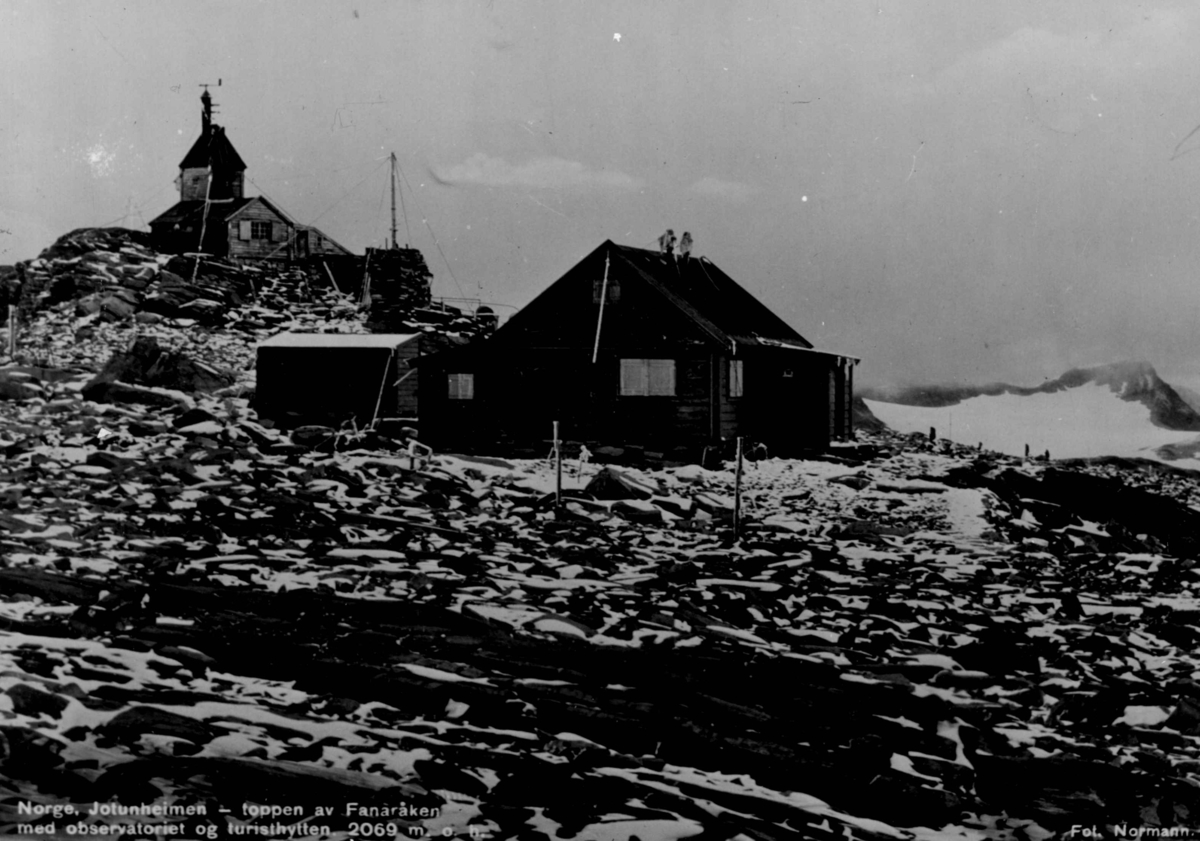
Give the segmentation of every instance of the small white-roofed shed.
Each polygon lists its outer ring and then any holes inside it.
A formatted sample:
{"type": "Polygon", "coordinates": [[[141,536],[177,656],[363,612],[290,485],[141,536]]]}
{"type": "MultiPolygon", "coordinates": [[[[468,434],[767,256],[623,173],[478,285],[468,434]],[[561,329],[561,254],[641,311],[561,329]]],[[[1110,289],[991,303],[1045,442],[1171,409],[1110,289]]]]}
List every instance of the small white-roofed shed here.
{"type": "Polygon", "coordinates": [[[422,353],[445,347],[445,339],[427,334],[364,334],[282,333],[257,345],[257,384],[255,406],[259,416],[287,426],[308,423],[322,423],[336,426],[351,417],[360,428],[379,418],[402,418],[415,422],[418,416],[417,395],[417,369],[408,362],[422,353]]]}

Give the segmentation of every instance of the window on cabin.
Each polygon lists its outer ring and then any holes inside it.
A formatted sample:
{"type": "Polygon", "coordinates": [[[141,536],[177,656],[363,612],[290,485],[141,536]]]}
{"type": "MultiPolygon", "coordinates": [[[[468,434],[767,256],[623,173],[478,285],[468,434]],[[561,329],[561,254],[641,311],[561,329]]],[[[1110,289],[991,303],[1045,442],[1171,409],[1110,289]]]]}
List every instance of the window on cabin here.
{"type": "Polygon", "coordinates": [[[244,241],[249,241],[251,238],[251,222],[247,220],[240,220],[238,223],[238,239],[244,241]]]}
{"type": "Polygon", "coordinates": [[[266,221],[251,221],[251,239],[258,240],[270,240],[271,230],[271,223],[266,221]]]}
{"type": "Polygon", "coordinates": [[[729,397],[740,397],[744,395],[744,360],[730,360],[729,365],[729,397]]]}
{"type": "Polygon", "coordinates": [[[672,396],[676,395],[675,359],[621,359],[620,392],[621,396],[672,396]]]}
{"type": "Polygon", "coordinates": [[[453,373],[448,375],[448,397],[452,400],[472,400],[474,396],[474,375],[471,373],[453,373]]]}
{"type": "Polygon", "coordinates": [[[606,290],[603,275],[593,281],[593,304],[600,304],[602,300],[610,304],[619,302],[620,298],[620,285],[615,279],[609,276],[606,290]]]}
{"type": "Polygon", "coordinates": [[[794,378],[794,372],[792,368],[787,368],[782,371],[782,378],[794,378]]]}

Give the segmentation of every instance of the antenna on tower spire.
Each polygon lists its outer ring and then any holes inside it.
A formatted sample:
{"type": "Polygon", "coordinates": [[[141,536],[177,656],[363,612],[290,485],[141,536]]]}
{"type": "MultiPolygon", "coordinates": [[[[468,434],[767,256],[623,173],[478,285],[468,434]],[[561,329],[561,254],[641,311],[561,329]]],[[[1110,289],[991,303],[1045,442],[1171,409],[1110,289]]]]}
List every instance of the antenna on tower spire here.
{"type": "MultiPolygon", "coordinates": [[[[215,112],[215,107],[208,89],[213,86],[212,83],[199,83],[204,90],[201,97],[203,107],[202,118],[203,126],[206,132],[211,124],[212,116],[215,112]]],[[[222,79],[220,77],[215,86],[221,86],[222,79]]]]}

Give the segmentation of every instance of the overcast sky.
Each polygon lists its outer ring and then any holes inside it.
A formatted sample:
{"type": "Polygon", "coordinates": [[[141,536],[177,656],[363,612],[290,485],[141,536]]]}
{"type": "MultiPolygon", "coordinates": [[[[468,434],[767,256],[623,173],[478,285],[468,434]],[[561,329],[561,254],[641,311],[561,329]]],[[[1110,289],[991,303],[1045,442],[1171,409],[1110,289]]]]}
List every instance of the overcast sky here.
{"type": "Polygon", "coordinates": [[[403,173],[400,238],[421,249],[435,276],[435,294],[522,306],[605,239],[648,248],[665,228],[692,231],[697,248],[819,346],[863,356],[862,382],[1006,379],[1029,385],[1074,366],[1141,357],[1188,385],[1200,382],[1200,132],[1200,24],[1200,4],[1095,0],[839,0],[835,2],[653,2],[490,0],[419,2],[68,2],[3,0],[0,17],[0,264],[29,258],[71,228],[112,224],[139,227],[174,204],[178,164],[200,131],[200,83],[212,82],[219,122],[247,164],[247,192],[268,195],[300,222],[314,223],[354,251],[384,242],[389,226],[386,155],[395,150],[403,173]]]}

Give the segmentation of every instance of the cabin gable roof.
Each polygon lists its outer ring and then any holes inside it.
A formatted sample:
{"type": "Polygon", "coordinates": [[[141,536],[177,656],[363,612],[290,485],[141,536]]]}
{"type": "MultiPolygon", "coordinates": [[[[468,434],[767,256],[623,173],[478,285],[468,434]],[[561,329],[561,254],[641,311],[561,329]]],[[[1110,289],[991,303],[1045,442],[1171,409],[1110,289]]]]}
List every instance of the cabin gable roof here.
{"type": "Polygon", "coordinates": [[[294,224],[288,216],[271,202],[263,196],[255,196],[246,200],[222,217],[223,221],[227,222],[234,221],[248,209],[252,205],[257,203],[266,208],[280,220],[288,224],[294,224]]]}
{"type": "Polygon", "coordinates": [[[663,255],[657,251],[610,244],[614,250],[625,260],[642,272],[648,282],[692,319],[719,337],[722,343],[734,342],[744,345],[757,345],[763,339],[794,343],[810,349],[813,345],[742,286],[705,257],[663,255]]]}
{"type": "Polygon", "coordinates": [[[724,348],[743,346],[790,346],[811,350],[812,344],[705,257],[676,257],[649,250],[618,245],[608,240],[588,255],[507,322],[497,333],[494,340],[505,343],[524,333],[534,332],[541,321],[560,317],[559,302],[569,294],[579,296],[578,285],[590,284],[601,275],[607,258],[610,282],[624,286],[635,284],[653,291],[654,295],[680,314],[696,334],[724,348]]]}
{"type": "MultiPolygon", "coordinates": [[[[202,200],[190,200],[179,202],[149,222],[150,226],[192,223],[198,224],[203,216],[206,202],[202,200]]],[[[248,204],[254,201],[256,197],[249,198],[216,200],[208,202],[209,207],[208,218],[210,222],[226,221],[248,204]]]]}
{"type": "Polygon", "coordinates": [[[320,229],[312,225],[306,225],[297,223],[296,228],[297,232],[305,231],[322,237],[328,243],[332,244],[332,246],[343,254],[350,255],[353,253],[349,249],[320,229]]]}

